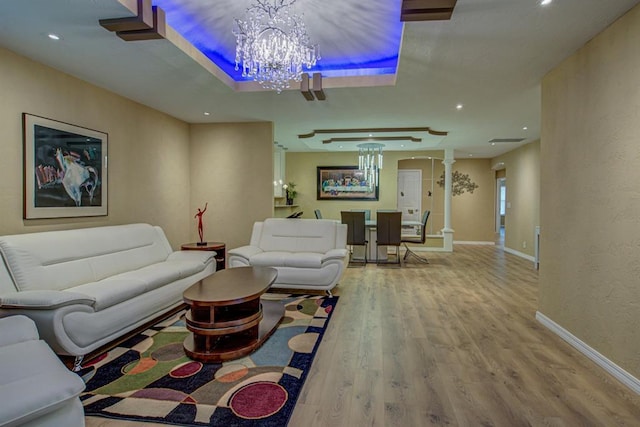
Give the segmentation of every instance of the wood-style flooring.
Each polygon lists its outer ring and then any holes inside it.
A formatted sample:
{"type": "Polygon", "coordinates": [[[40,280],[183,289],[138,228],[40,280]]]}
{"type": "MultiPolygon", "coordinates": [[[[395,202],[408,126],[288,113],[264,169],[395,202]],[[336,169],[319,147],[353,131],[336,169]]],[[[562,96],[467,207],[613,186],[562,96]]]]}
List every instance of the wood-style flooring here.
{"type": "MultiPolygon", "coordinates": [[[[368,265],[363,268],[349,268],[335,292],[340,299],[289,423],[289,427],[380,426],[418,427],[428,426],[640,426],[640,398],[603,370],[536,321],[538,273],[530,262],[504,252],[497,246],[456,245],[453,253],[427,253],[430,264],[407,263],[402,268],[368,265]]],[[[86,417],[88,427],[98,427],[155,425],[86,417]]]]}

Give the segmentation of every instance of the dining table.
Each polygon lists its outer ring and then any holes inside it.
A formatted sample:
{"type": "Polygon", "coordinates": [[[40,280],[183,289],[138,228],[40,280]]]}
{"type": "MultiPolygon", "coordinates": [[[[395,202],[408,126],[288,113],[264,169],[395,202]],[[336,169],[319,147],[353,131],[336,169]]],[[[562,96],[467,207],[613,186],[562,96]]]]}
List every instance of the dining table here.
{"type": "MultiPolygon", "coordinates": [[[[388,252],[387,254],[388,247],[385,245],[377,245],[376,241],[377,239],[377,223],[375,219],[370,219],[365,221],[365,233],[367,241],[368,241],[366,258],[367,262],[388,261],[388,252]]],[[[358,247],[354,247],[352,259],[357,260],[365,260],[364,247],[360,246],[358,247]]],[[[422,223],[420,221],[412,220],[404,220],[400,223],[402,227],[422,227],[422,223]]]]}

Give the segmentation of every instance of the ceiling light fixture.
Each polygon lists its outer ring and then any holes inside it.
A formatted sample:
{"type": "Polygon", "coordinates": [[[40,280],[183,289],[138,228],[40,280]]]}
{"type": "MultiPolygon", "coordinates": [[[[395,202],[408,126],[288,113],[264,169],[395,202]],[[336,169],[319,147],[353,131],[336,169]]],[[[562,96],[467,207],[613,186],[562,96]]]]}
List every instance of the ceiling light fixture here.
{"type": "Polygon", "coordinates": [[[247,9],[246,20],[235,19],[236,27],[233,32],[236,37],[236,49],[235,68],[237,72],[242,65],[242,76],[252,78],[265,88],[274,90],[278,93],[285,89],[290,87],[290,80],[301,81],[303,65],[309,68],[313,67],[320,58],[317,45],[311,45],[304,23],[299,15],[292,13],[290,9],[296,0],[273,0],[271,5],[268,0],[256,0],[255,4],[247,9]]]}
{"type": "Polygon", "coordinates": [[[539,3],[543,6],[544,6],[548,5],[552,3],[552,0],[543,0],[539,3]]]}
{"type": "Polygon", "coordinates": [[[456,109],[459,110],[460,110],[464,107],[463,106],[462,104],[458,104],[457,106],[456,104],[456,109]]]}
{"type": "Polygon", "coordinates": [[[379,170],[381,170],[383,166],[383,158],[382,149],[385,144],[375,143],[365,143],[357,145],[359,151],[358,162],[360,170],[364,171],[365,178],[370,188],[375,188],[377,185],[377,181],[379,170]]]}
{"type": "Polygon", "coordinates": [[[61,38],[57,35],[52,33],[47,35],[49,36],[48,37],[53,40],[58,40],[61,38]]]}

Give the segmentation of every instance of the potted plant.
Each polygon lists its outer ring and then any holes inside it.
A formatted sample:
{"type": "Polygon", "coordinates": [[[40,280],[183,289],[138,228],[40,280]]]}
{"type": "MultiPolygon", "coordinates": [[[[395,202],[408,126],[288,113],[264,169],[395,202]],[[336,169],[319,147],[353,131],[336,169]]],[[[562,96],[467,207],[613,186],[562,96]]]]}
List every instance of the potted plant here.
{"type": "Polygon", "coordinates": [[[297,191],[295,190],[296,184],[292,182],[287,183],[283,186],[286,191],[286,204],[289,205],[293,205],[293,201],[294,199],[297,195],[297,191]]]}

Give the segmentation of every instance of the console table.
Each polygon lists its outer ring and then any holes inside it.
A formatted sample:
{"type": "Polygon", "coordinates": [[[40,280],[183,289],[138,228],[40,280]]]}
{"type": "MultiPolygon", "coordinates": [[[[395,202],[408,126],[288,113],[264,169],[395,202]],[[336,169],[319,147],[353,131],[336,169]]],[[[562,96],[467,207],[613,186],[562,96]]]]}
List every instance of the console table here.
{"type": "Polygon", "coordinates": [[[191,332],[184,340],[183,347],[188,357],[204,362],[219,362],[238,358],[253,352],[271,335],[284,315],[284,305],[277,301],[261,300],[260,296],[267,291],[277,277],[277,270],[269,267],[238,267],[217,272],[195,284],[183,292],[183,299],[191,307],[186,316],[187,329],[191,332]]]}
{"type": "Polygon", "coordinates": [[[225,243],[221,242],[205,242],[206,244],[202,245],[195,243],[188,243],[181,245],[181,250],[191,250],[212,251],[216,251],[216,271],[225,269],[226,265],[226,247],[225,243]]]}

